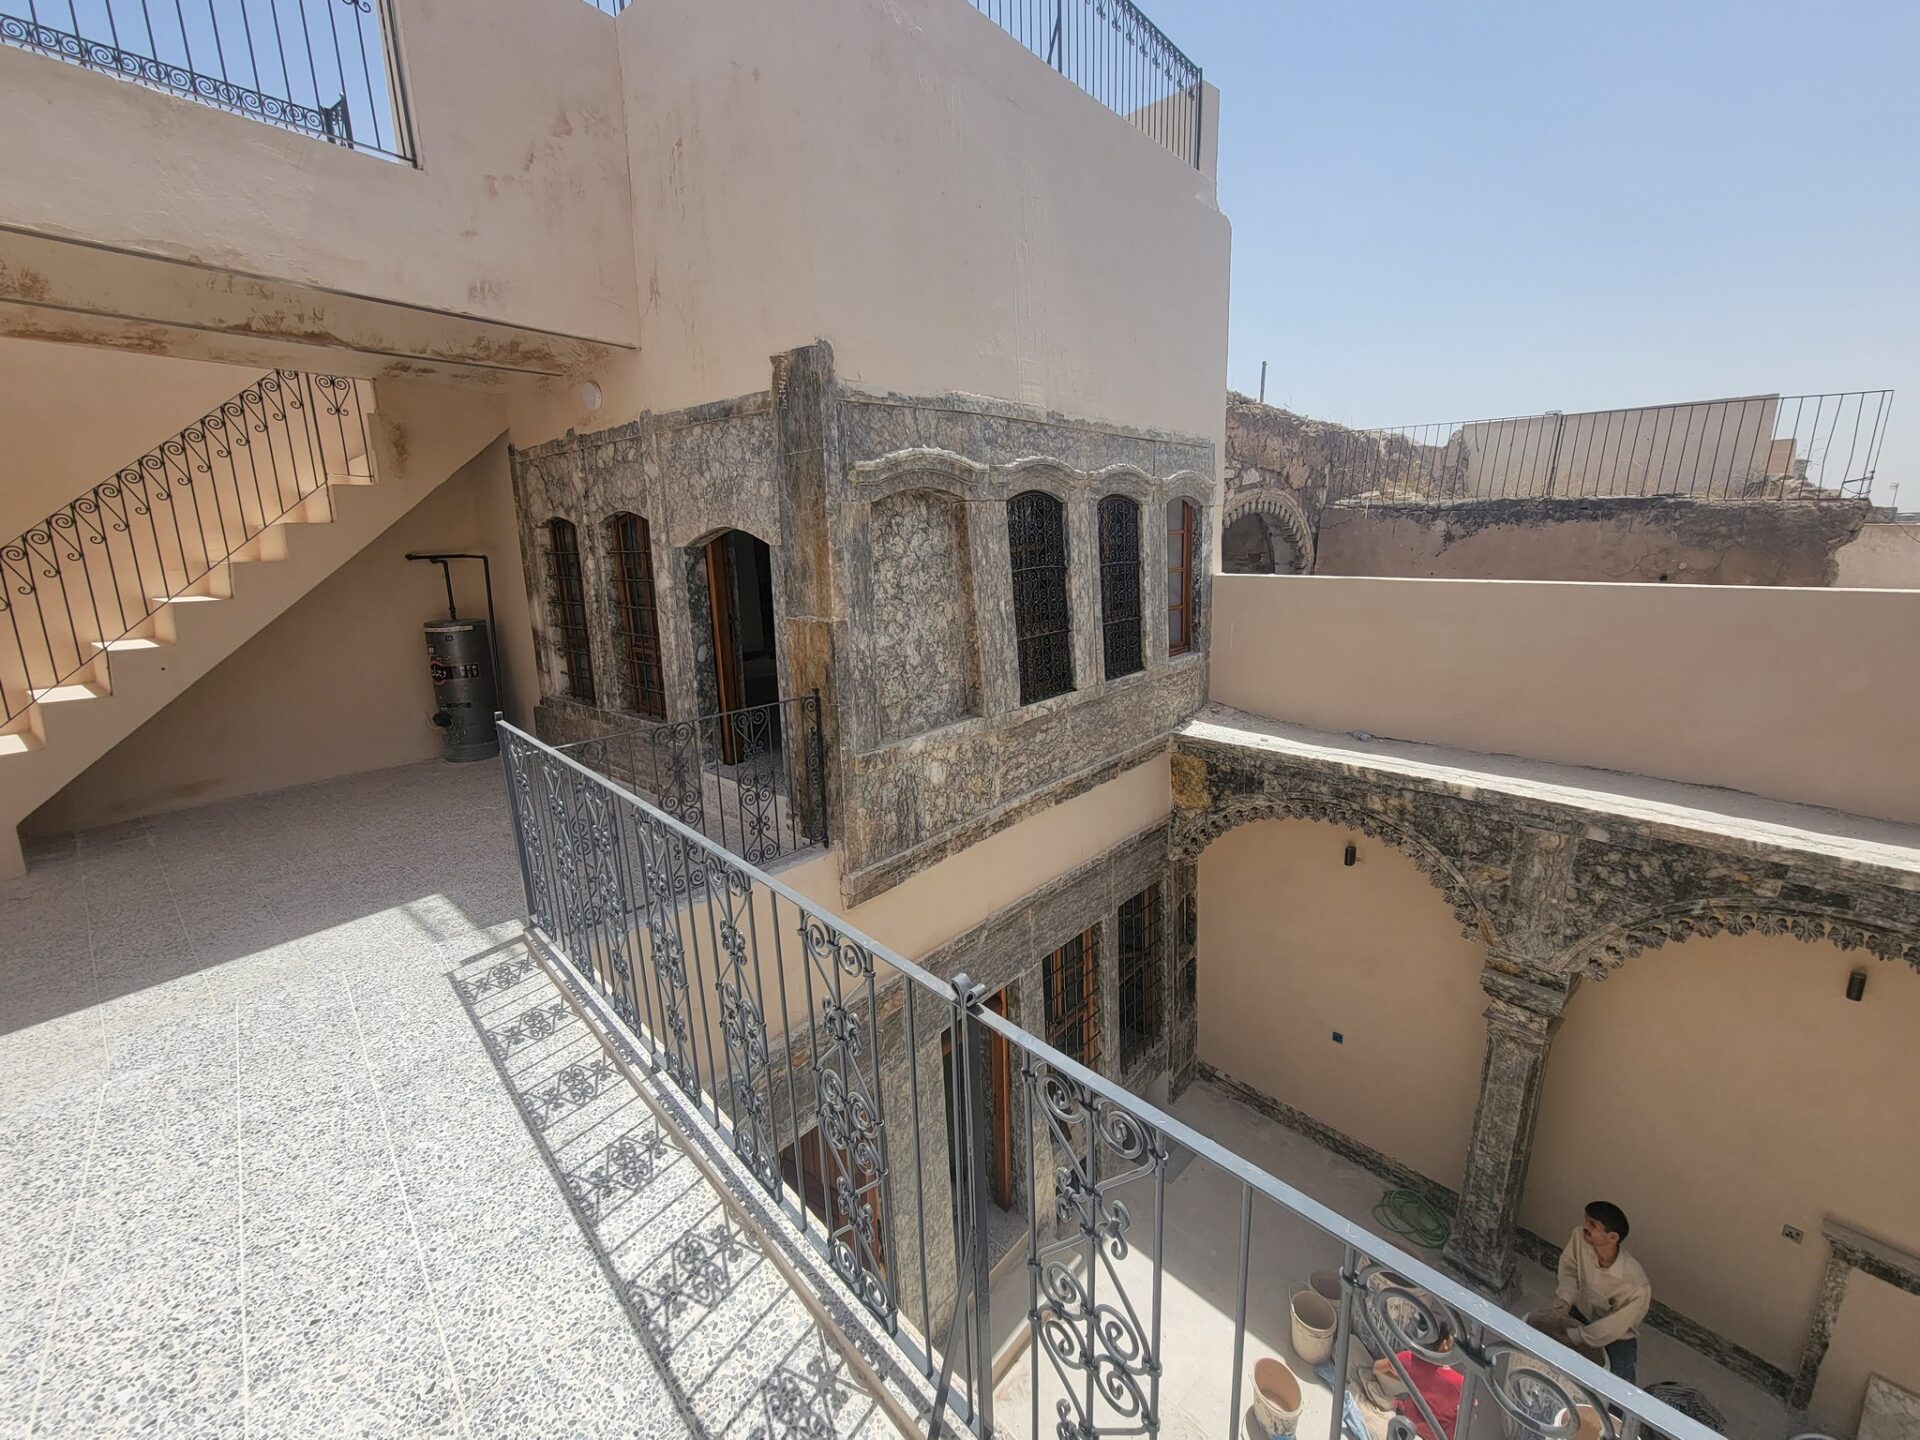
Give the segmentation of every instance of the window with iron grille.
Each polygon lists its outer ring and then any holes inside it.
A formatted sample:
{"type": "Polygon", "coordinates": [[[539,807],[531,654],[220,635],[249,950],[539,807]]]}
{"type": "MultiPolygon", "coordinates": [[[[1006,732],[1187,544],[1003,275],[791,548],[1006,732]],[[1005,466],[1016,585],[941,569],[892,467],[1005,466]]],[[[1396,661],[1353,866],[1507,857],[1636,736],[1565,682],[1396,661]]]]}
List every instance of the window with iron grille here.
{"type": "Polygon", "coordinates": [[[1048,956],[1043,965],[1044,997],[1048,1044],[1091,1068],[1097,1063],[1097,1009],[1095,975],[1097,960],[1097,935],[1090,928],[1048,956]]]}
{"type": "Polygon", "coordinates": [[[1013,497],[1008,504],[1009,539],[1021,702],[1024,706],[1074,689],[1070,615],[1067,594],[1067,554],[1064,506],[1056,497],[1032,490],[1013,497]]]}
{"type": "Polygon", "coordinates": [[[1168,649],[1170,655],[1186,654],[1191,650],[1193,637],[1193,565],[1197,510],[1188,500],[1174,499],[1167,504],[1168,546],[1168,649]]]}
{"type": "Polygon", "coordinates": [[[1118,962],[1120,1053],[1123,1073],[1150,1051],[1158,1039],[1161,1025],[1160,966],[1163,909],[1157,883],[1123,903],[1118,914],[1118,962]]]}
{"type": "Polygon", "coordinates": [[[590,653],[584,582],[576,529],[570,521],[556,517],[546,522],[550,620],[556,653],[563,672],[565,692],[571,699],[587,704],[596,703],[590,653]]]}
{"type": "Polygon", "coordinates": [[[616,631],[625,665],[628,707],[637,714],[656,719],[665,719],[664,681],[649,526],[644,518],[622,511],[609,519],[609,548],[614,580],[616,631]]]}
{"type": "Polygon", "coordinates": [[[1112,679],[1143,670],[1143,652],[1140,544],[1140,509],[1137,502],[1123,495],[1109,495],[1101,500],[1098,509],[1105,678],[1112,679]]]}

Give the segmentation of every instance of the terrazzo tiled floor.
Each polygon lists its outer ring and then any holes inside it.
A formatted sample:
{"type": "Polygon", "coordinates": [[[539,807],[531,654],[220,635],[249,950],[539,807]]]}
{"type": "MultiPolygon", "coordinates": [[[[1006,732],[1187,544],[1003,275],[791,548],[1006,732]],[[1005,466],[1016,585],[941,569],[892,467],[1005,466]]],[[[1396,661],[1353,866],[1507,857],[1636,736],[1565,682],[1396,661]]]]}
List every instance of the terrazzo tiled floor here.
{"type": "Polygon", "coordinates": [[[0,1117],[0,1433],[9,1436],[763,1436],[891,1433],[790,1292],[517,943],[519,895],[497,767],[420,765],[214,806],[37,847],[25,879],[0,883],[0,1117]]]}

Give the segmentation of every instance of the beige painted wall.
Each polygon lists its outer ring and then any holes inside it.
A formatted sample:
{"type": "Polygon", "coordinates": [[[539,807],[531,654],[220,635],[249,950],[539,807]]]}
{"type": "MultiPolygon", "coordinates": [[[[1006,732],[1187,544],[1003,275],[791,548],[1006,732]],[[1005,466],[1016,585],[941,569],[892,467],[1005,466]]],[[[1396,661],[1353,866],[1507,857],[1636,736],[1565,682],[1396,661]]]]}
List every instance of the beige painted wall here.
{"type": "Polygon", "coordinates": [[[42,139],[0,147],[0,183],[8,224],[50,236],[76,236],[101,245],[580,336],[631,342],[637,306],[619,57],[612,18],[585,4],[545,0],[395,0],[418,145],[419,167],[389,162],[12,48],[0,49],[0,133],[42,139]]]}
{"type": "Polygon", "coordinates": [[[907,958],[916,959],[1063,874],[1107,853],[1116,843],[1168,818],[1171,806],[1170,758],[1164,753],[1084,793],[1025,818],[914,875],[860,906],[846,906],[841,893],[837,854],[830,854],[780,873],[784,881],[907,958]]]}
{"type": "Polygon", "coordinates": [[[1808,1410],[1813,1421],[1829,1434],[1852,1435],[1857,1432],[1867,1380],[1876,1373],[1909,1390],[1920,1392],[1920,1298],[1872,1277],[1855,1272],[1851,1278],[1827,1357],[1808,1410]]]}
{"type": "MultiPolygon", "coordinates": [[[[1571,1001],[1550,1055],[1534,1156],[1519,1220],[1537,1233],[1563,1239],[1589,1199],[1608,1198],[1623,1206],[1634,1226],[1628,1244],[1647,1269],[1659,1298],[1791,1371],[1797,1365],[1826,1259],[1819,1226],[1829,1216],[1909,1250],[1920,1249],[1920,1126],[1910,1100],[1920,1087],[1920,975],[1823,945],[1751,935],[1694,940],[1633,959],[1606,982],[1584,986],[1571,1001]],[[1869,970],[1863,1002],[1845,999],[1846,976],[1857,967],[1869,970]],[[1807,1238],[1797,1245],[1781,1235],[1783,1224],[1799,1227],[1807,1238]]],[[[1909,1344],[1891,1378],[1920,1389],[1920,1344],[1909,1344]]],[[[1864,1363],[1836,1346],[1832,1363],[1844,1374],[1864,1363]]],[[[1875,1363],[1894,1363],[1880,1345],[1875,1363]]]]}
{"type": "MultiPolygon", "coordinates": [[[[494,558],[494,587],[505,649],[503,664],[514,679],[516,707],[524,718],[535,693],[529,638],[517,544],[501,545],[499,516],[512,513],[504,443],[499,441],[465,466],[347,564],[43,805],[21,828],[30,835],[65,831],[437,756],[441,750],[420,625],[446,613],[439,569],[402,559],[409,549],[488,550],[494,558]]],[[[486,614],[478,565],[458,574],[456,593],[463,617],[486,614]]]]}
{"type": "Polygon", "coordinates": [[[1210,697],[1214,702],[1326,730],[1350,731],[1716,785],[1894,820],[1920,822],[1920,670],[1914,648],[1920,633],[1920,593],[1887,591],[1286,576],[1221,576],[1215,581],[1210,697]]]}
{"type": "Polygon", "coordinates": [[[962,0],[845,0],[801,7],[784,0],[647,0],[617,22],[628,97],[641,319],[639,382],[653,408],[668,408],[766,388],[768,355],[825,337],[845,377],[908,392],[971,391],[1087,416],[1221,437],[1225,380],[1228,224],[1214,204],[1213,182],[1075,88],[962,0]]]}
{"type": "Polygon", "coordinates": [[[251,383],[261,370],[0,337],[0,434],[7,441],[0,455],[0,539],[9,539],[93,487],[251,383]]]}
{"type": "Polygon", "coordinates": [[[1202,1060],[1451,1187],[1461,1184],[1484,1047],[1484,996],[1478,984],[1486,947],[1463,936],[1446,902],[1409,858],[1361,835],[1316,822],[1268,819],[1233,829],[1203,852],[1198,872],[1199,1052],[1202,1060]],[[1344,866],[1344,847],[1356,846],[1357,864],[1344,866]]]}
{"type": "Polygon", "coordinates": [[[1866,525],[1855,539],[1837,552],[1838,575],[1834,583],[1838,588],[1920,589],[1920,524],[1910,520],[1904,523],[1877,523],[1866,525]]]}

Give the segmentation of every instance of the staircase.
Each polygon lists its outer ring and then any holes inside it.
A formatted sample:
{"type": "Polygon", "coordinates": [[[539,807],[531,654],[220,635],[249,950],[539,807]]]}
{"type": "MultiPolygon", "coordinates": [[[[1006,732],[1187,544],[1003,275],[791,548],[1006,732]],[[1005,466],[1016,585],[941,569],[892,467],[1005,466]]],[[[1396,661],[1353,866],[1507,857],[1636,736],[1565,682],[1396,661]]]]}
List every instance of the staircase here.
{"type": "Polygon", "coordinates": [[[232,398],[0,547],[0,877],[23,873],[17,826],[37,808],[376,537],[492,439],[501,428],[492,404],[437,387],[382,387],[381,398],[405,412],[414,389],[434,392],[433,408],[409,429],[429,431],[431,443],[408,445],[401,424],[377,413],[370,381],[281,369],[268,371],[232,398]]]}

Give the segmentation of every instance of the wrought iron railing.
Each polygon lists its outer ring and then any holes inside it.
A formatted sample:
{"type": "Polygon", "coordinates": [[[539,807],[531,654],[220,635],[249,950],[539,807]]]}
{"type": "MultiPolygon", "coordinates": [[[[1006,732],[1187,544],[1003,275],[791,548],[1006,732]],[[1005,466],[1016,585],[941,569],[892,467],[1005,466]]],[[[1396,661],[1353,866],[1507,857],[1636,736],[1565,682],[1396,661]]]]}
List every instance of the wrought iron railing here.
{"type": "Polygon", "coordinates": [[[328,375],[276,369],[0,547],[0,715],[10,722],[55,688],[88,674],[114,644],[133,638],[169,604],[200,591],[202,582],[251,542],[337,481],[371,478],[364,382],[328,375]]]}
{"type": "Polygon", "coordinates": [[[1327,460],[1328,499],[1414,502],[1539,497],[1681,496],[1713,500],[1861,498],[1870,494],[1891,410],[1892,390],[1786,396],[1766,395],[1609,411],[1544,414],[1352,432],[1327,460]]]}
{"type": "Polygon", "coordinates": [[[679,722],[638,725],[616,734],[561,746],[561,750],[604,776],[633,788],[678,820],[751,863],[762,865],[826,842],[827,821],[820,697],[817,693],[679,722]]]}
{"type": "Polygon", "coordinates": [[[968,0],[976,8],[1073,83],[1192,166],[1202,164],[1202,69],[1184,54],[1129,0],[968,0]]]}
{"type": "Polygon", "coordinates": [[[1649,1430],[1680,1440],[1709,1440],[1713,1432],[1539,1333],[1420,1261],[1054,1049],[993,1009],[965,975],[946,981],[879,945],[822,907],[594,770],[502,723],[504,766],[533,939],[632,1061],[711,1123],[750,1177],[798,1226],[847,1290],[893,1339],[903,1373],[917,1369],[934,1397],[927,1429],[1068,1439],[1161,1432],[1176,1394],[1184,1433],[1243,1434],[1251,1365],[1277,1351],[1274,1238],[1312,1230],[1340,1264],[1329,1382],[1335,1394],[1327,1440],[1340,1440],[1351,1396],[1375,1357],[1388,1362],[1411,1394],[1388,1437],[1472,1440],[1632,1440],[1649,1430]],[[1024,1251],[1027,1283],[1010,1319],[1025,1343],[1026,1393],[1017,1413],[995,1413],[994,1236],[1024,1251]],[[1408,1353],[1460,1372],[1459,1420],[1443,1423],[1409,1373],[1408,1353]],[[1011,1213],[994,1209],[1006,1164],[1022,1177],[1011,1213]],[[1179,1325],[1168,1325],[1167,1285],[1184,1290],[1179,1325]]]}
{"type": "Polygon", "coordinates": [[[393,36],[393,0],[157,0],[0,0],[0,41],[355,149],[409,162],[415,158],[411,121],[393,36]]]}

